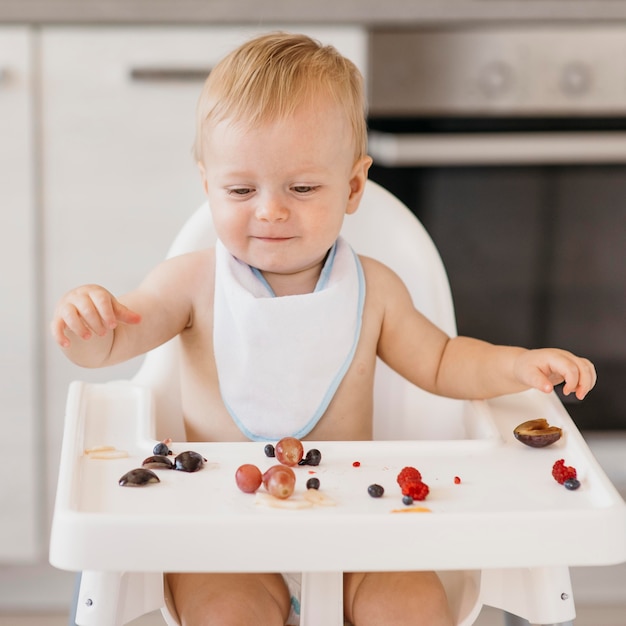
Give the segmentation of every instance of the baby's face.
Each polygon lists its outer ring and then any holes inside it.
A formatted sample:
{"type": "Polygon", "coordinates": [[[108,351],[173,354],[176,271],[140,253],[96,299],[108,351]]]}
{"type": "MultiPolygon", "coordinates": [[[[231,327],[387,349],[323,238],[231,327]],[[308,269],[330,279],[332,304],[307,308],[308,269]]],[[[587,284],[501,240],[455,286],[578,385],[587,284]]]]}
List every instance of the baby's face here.
{"type": "Polygon", "coordinates": [[[215,124],[207,135],[204,146],[204,160],[200,167],[218,235],[228,250],[237,258],[262,271],[271,285],[273,276],[316,279],[326,254],[339,234],[345,214],[356,210],[370,161],[368,156],[354,164],[354,143],[348,121],[337,105],[321,100],[299,109],[290,117],[266,123],[251,129],[227,120],[215,124]]]}

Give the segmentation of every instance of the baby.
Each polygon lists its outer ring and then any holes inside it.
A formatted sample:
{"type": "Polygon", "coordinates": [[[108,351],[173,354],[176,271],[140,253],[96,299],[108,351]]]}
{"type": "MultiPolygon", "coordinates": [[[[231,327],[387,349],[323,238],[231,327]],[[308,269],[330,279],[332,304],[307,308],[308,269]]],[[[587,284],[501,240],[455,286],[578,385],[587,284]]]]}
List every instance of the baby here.
{"type": "MultiPolygon", "coordinates": [[[[372,437],[373,381],[377,356],[412,383],[436,394],[465,399],[488,398],[533,387],[547,393],[564,381],[564,392],[582,399],[596,382],[595,368],[588,360],[559,349],[530,350],[495,345],[465,337],[450,338],[415,309],[405,285],[391,270],[374,259],[357,256],[339,235],[344,216],[357,211],[372,159],[366,154],[366,127],[362,78],[354,65],[329,46],[322,46],[305,36],[276,33],[253,39],[230,54],[210,73],[198,104],[195,155],[219,240],[216,247],[168,259],[153,270],[137,289],[118,298],[102,287],[90,284],[70,291],[59,302],[51,326],[53,336],[71,361],[88,368],[112,365],[148,351],[177,335],[180,339],[182,400],[187,438],[193,441],[275,440],[287,434],[314,440],[366,440],[372,437]]],[[[182,625],[273,625],[296,624],[285,576],[272,574],[168,574],[168,584],[182,625]]],[[[452,625],[444,589],[434,572],[345,573],[344,608],[345,619],[356,626],[452,625]]]]}

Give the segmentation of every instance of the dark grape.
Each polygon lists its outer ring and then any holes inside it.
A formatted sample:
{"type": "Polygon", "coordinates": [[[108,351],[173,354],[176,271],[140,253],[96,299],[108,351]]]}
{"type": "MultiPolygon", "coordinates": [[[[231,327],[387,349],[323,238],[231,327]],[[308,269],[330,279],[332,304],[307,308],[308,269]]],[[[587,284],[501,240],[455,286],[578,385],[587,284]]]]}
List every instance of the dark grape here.
{"type": "Polygon", "coordinates": [[[312,449],[307,452],[305,457],[299,461],[298,465],[303,465],[316,466],[320,464],[321,458],[321,452],[317,449],[312,449]]]}
{"type": "Polygon", "coordinates": [[[275,450],[274,446],[270,443],[268,443],[264,448],[264,452],[266,456],[271,458],[275,457],[275,450]]]}
{"type": "Polygon", "coordinates": [[[199,470],[203,467],[205,459],[199,453],[192,451],[186,451],[176,455],[174,462],[174,469],[187,472],[194,472],[199,470]]]}
{"type": "Polygon", "coordinates": [[[145,459],[142,463],[142,467],[146,467],[150,469],[173,469],[174,465],[168,457],[164,455],[154,455],[145,459]]]}
{"type": "Polygon", "coordinates": [[[320,485],[320,480],[316,477],[312,477],[307,480],[306,484],[306,488],[309,489],[319,489],[320,485]]]}

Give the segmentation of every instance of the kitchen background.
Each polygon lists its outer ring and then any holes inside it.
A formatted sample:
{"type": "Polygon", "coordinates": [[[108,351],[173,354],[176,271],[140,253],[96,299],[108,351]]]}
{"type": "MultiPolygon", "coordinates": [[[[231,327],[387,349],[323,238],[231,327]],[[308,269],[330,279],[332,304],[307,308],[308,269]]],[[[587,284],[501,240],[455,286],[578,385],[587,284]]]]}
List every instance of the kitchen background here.
{"type": "MultiPolygon", "coordinates": [[[[25,611],[67,612],[74,576],[47,566],[47,542],[55,492],[67,386],[72,379],[99,380],[130,377],[137,367],[137,361],[104,371],[81,371],[65,361],[48,337],[47,321],[60,294],[82,282],[100,282],[121,293],[131,288],[165,253],[173,235],[203,199],[191,151],[195,104],[203,77],[223,54],[252,34],[277,28],[303,31],[335,45],[359,65],[366,77],[371,103],[373,177],[399,195],[427,226],[440,250],[453,288],[460,332],[502,342],[562,345],[589,355],[599,366],[599,385],[586,402],[567,405],[615,485],[626,491],[626,396],[623,392],[626,363],[626,1],[595,2],[413,1],[276,2],[64,1],[0,0],[0,285],[3,295],[0,331],[0,391],[4,470],[0,483],[0,615],[25,611]]],[[[626,566],[574,568],[572,575],[577,604],[584,607],[622,606],[624,618],[610,624],[626,624],[626,566]]]]}

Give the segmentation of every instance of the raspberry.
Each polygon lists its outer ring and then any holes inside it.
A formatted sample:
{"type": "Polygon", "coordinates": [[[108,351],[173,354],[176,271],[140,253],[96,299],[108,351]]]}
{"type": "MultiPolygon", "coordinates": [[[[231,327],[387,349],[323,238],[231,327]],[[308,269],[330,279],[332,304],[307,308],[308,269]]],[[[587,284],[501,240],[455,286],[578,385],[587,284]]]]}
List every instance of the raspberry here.
{"type": "Polygon", "coordinates": [[[555,462],[552,469],[552,475],[556,481],[560,484],[564,484],[566,480],[572,479],[576,479],[577,475],[576,468],[569,466],[565,466],[564,459],[560,459],[555,462]]]}
{"type": "Polygon", "coordinates": [[[421,481],[422,477],[420,472],[416,468],[412,467],[404,467],[398,475],[396,480],[401,487],[406,480],[411,479],[421,481]]]}
{"type": "Polygon", "coordinates": [[[410,478],[403,482],[401,487],[403,496],[408,496],[415,500],[421,501],[425,499],[429,492],[429,487],[425,483],[418,479],[410,478]]]}

